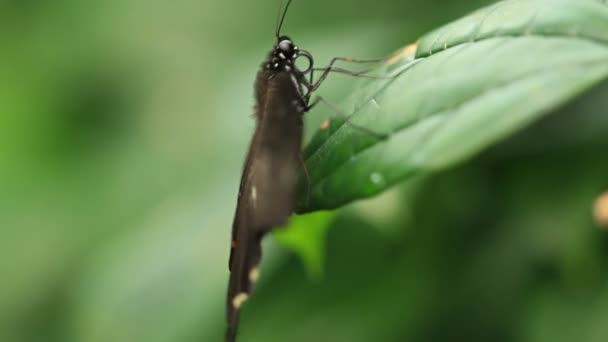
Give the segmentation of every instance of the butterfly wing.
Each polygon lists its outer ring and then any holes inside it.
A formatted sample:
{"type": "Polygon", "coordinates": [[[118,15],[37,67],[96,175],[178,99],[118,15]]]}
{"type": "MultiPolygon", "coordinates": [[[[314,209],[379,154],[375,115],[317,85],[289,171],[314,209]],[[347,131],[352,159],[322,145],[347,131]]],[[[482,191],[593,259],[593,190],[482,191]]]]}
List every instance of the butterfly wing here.
{"type": "Polygon", "coordinates": [[[241,181],[236,213],[233,225],[230,260],[229,264],[230,274],[227,305],[228,341],[234,341],[238,323],[238,314],[241,304],[248,298],[258,277],[258,267],[261,257],[261,241],[263,236],[273,228],[286,222],[293,209],[298,171],[300,166],[301,143],[303,130],[302,115],[307,109],[294,76],[287,72],[280,72],[270,79],[264,71],[258,75],[256,98],[256,115],[258,119],[256,130],[252,141],[241,181]],[[260,82],[264,82],[263,92],[259,92],[260,82]]]}

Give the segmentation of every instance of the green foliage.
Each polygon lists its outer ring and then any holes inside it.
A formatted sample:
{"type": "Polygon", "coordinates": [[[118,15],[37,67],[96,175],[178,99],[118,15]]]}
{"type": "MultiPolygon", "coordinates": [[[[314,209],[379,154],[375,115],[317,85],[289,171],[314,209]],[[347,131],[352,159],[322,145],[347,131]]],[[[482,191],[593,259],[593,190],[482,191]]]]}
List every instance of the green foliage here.
{"type": "Polygon", "coordinates": [[[306,162],[312,183],[310,195],[301,190],[302,196],[310,196],[310,205],[301,204],[301,212],[335,208],[355,200],[374,195],[407,178],[445,168],[469,158],[527,126],[608,77],[608,8],[596,1],[506,1],[498,3],[423,36],[419,42],[414,59],[396,57],[379,67],[375,74],[389,79],[374,79],[359,86],[344,105],[352,123],[388,135],[383,140],[343,122],[332,123],[327,130],[317,133],[306,152],[306,162]]]}
{"type": "Polygon", "coordinates": [[[318,278],[322,275],[326,245],[326,235],[335,214],[332,212],[319,212],[313,214],[294,217],[287,227],[277,229],[273,235],[281,244],[289,248],[298,254],[302,259],[310,275],[314,278],[318,278]]]}
{"type": "MultiPolygon", "coordinates": [[[[291,227],[272,235],[304,260],[305,269],[272,238],[266,239],[260,283],[242,314],[241,342],[264,341],[528,341],[533,342],[606,341],[608,239],[593,221],[590,209],[596,197],[608,188],[608,84],[606,80],[607,2],[598,0],[504,1],[465,16],[469,11],[489,4],[486,0],[435,2],[420,0],[295,1],[286,22],[285,32],[313,54],[319,67],[333,56],[378,57],[420,37],[415,55],[402,54],[370,73],[391,78],[358,80],[353,92],[348,75],[331,75],[319,92],[358,124],[390,136],[382,141],[332,118],[330,128],[313,132],[321,121],[336,114],[320,105],[306,116],[308,134],[316,133],[307,145],[306,160],[313,180],[308,204],[303,191],[299,211],[311,213],[293,218],[291,227]],[[318,210],[345,206],[339,212],[318,210]]],[[[178,2],[61,0],[56,2],[10,1],[0,7],[0,341],[23,342],[213,342],[222,340],[230,230],[244,155],[253,129],[251,84],[260,61],[271,46],[276,2],[225,2],[207,0],[178,2]]]]}

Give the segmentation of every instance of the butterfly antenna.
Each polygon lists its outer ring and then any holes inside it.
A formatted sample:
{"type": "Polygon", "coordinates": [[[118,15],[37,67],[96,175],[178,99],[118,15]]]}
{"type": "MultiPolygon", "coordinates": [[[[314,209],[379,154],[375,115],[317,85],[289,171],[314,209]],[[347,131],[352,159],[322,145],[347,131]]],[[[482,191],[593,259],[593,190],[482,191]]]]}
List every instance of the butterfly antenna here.
{"type": "Polygon", "coordinates": [[[277,16],[277,19],[276,32],[275,32],[277,39],[279,38],[282,26],[287,12],[289,7],[292,2],[292,0],[288,0],[288,1],[282,13],[282,15],[277,16]],[[279,19],[280,17],[280,21],[279,19]]]}

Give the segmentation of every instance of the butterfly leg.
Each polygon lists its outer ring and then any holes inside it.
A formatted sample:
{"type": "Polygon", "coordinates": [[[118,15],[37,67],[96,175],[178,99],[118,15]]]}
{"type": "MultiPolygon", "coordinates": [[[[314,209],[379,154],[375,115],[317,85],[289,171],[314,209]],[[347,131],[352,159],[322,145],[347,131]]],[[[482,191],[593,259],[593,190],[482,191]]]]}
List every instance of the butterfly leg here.
{"type": "Polygon", "coordinates": [[[338,72],[346,74],[353,76],[363,76],[372,69],[368,69],[358,72],[353,72],[353,71],[337,67],[333,65],[339,61],[355,63],[377,63],[386,59],[361,59],[341,57],[334,57],[326,67],[322,68],[312,68],[310,80],[311,80],[311,88],[309,88],[309,91],[313,91],[317,89],[326,78],[330,72],[338,72]],[[316,82],[313,82],[313,76],[314,71],[322,71],[322,74],[316,82]]]}
{"type": "Polygon", "coordinates": [[[322,102],[326,105],[335,113],[340,117],[350,126],[358,130],[366,133],[379,139],[387,139],[389,135],[376,132],[365,127],[358,125],[354,123],[350,119],[350,117],[341,111],[320,95],[316,95],[316,98],[312,102],[309,108],[311,108],[320,102],[322,102]]]}

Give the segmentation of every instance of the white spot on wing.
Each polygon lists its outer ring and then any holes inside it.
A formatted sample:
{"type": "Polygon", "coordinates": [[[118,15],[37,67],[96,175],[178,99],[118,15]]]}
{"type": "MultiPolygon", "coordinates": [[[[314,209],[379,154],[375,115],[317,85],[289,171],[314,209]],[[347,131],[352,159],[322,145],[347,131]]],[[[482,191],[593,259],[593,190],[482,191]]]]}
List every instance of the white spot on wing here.
{"type": "Polygon", "coordinates": [[[243,292],[241,292],[234,297],[232,301],[232,304],[235,309],[239,309],[242,305],[248,298],[248,294],[243,292]]]}
{"type": "Polygon", "coordinates": [[[259,278],[260,272],[259,274],[259,269],[258,267],[253,267],[249,273],[249,280],[253,283],[257,283],[257,282],[259,278]]]}

